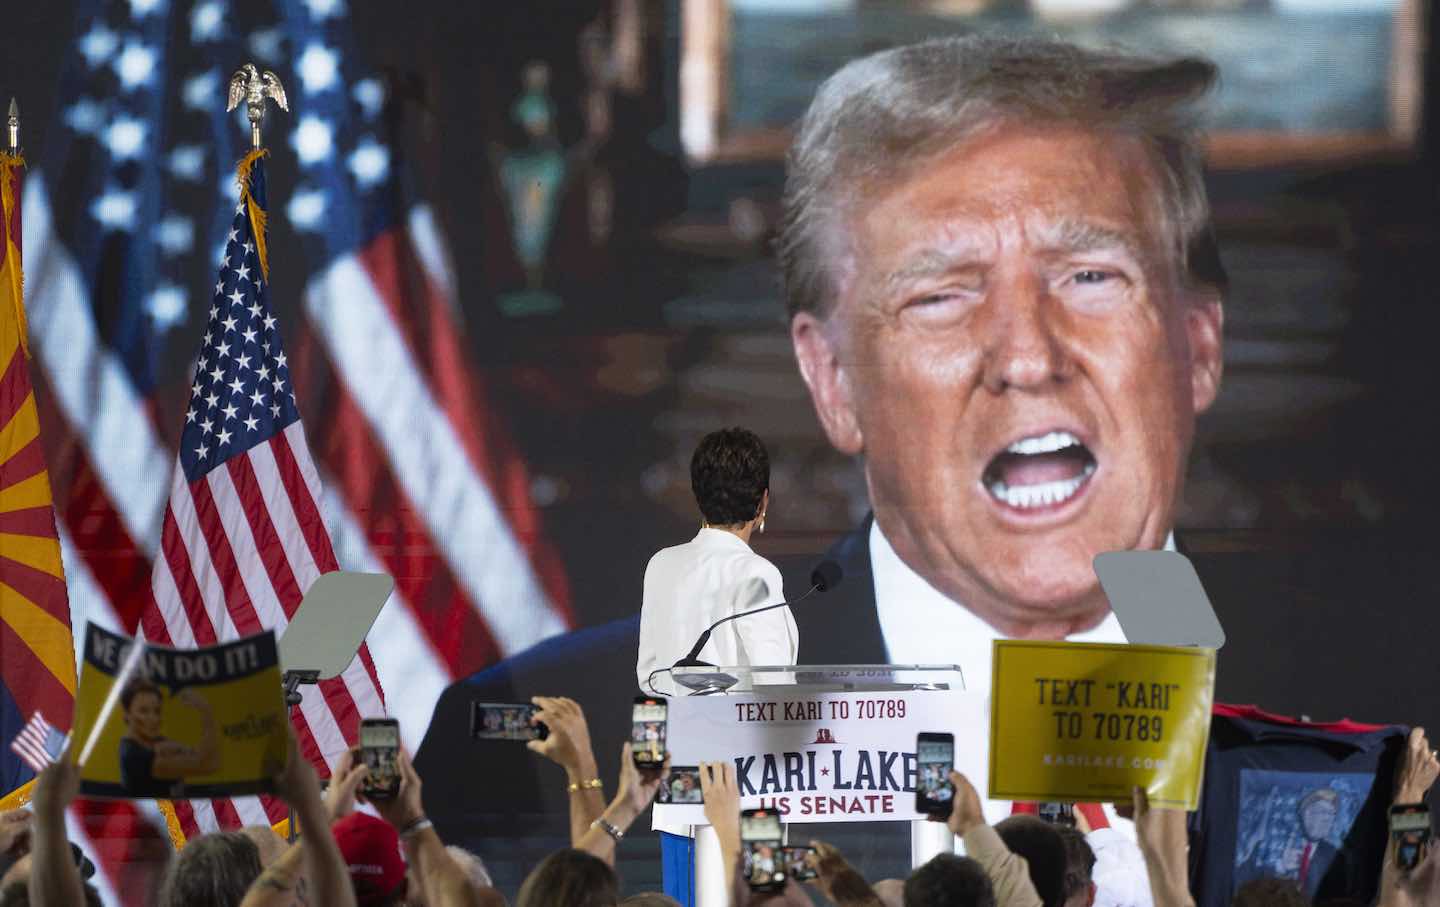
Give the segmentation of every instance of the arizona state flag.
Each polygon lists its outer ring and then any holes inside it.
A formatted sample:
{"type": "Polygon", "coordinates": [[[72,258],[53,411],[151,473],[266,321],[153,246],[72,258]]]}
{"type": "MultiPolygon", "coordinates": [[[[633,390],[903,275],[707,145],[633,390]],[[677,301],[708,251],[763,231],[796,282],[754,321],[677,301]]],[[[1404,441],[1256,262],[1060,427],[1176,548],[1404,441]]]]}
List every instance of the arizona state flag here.
{"type": "MultiPolygon", "coordinates": [[[[0,794],[16,795],[33,777],[33,771],[8,746],[37,710],[61,730],[70,728],[76,679],[70,615],[49,481],[39,430],[36,404],[27,366],[28,356],[22,290],[20,207],[23,159],[0,152],[0,794]]],[[[16,797],[5,795],[0,806],[9,806],[16,797]]]]}

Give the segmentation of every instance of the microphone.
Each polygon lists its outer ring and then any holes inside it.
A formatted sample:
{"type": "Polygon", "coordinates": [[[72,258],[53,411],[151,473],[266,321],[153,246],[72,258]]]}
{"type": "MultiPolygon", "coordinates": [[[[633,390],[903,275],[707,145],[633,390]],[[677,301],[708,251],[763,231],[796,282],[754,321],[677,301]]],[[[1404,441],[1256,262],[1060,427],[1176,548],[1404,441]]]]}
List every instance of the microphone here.
{"type": "Polygon", "coordinates": [[[817,591],[824,592],[838,585],[843,577],[843,572],[838,564],[830,560],[826,560],[815,566],[810,578],[812,585],[804,594],[791,600],[762,607],[727,616],[718,620],[704,630],[688,654],[674,664],[674,668],[703,667],[715,667],[709,663],[699,660],[698,655],[708,642],[713,631],[722,624],[747,616],[799,603],[817,591]]]}
{"type": "Polygon", "coordinates": [[[830,560],[825,560],[816,566],[811,575],[811,581],[817,591],[824,592],[838,585],[843,578],[843,572],[838,564],[830,560]]]}

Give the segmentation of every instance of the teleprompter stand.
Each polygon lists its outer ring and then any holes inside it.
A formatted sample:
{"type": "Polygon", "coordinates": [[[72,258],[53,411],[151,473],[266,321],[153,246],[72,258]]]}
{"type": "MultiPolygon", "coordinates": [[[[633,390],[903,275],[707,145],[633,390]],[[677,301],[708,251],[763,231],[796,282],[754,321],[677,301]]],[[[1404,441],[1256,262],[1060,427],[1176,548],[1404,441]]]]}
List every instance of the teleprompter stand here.
{"type": "MultiPolygon", "coordinates": [[[[389,575],[339,571],[322,574],[310,587],[279,640],[278,645],[286,705],[293,708],[304,702],[300,686],[339,676],[351,663],[393,590],[394,580],[389,575]]],[[[288,836],[292,842],[297,838],[292,814],[288,836]]]]}

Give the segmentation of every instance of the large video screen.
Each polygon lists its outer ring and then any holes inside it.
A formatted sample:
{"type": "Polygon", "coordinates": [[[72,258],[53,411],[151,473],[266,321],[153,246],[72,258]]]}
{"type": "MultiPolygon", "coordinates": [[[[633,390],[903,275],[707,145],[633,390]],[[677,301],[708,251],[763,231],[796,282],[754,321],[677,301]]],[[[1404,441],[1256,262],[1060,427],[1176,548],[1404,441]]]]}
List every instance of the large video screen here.
{"type": "MultiPolygon", "coordinates": [[[[1192,559],[1226,633],[1216,697],[1297,717],[1440,725],[1433,672],[1440,630],[1428,529],[1440,498],[1424,467],[1436,420],[1433,339],[1440,324],[1428,279],[1437,225],[1417,186],[1413,80],[1420,44],[1403,5],[1188,4],[1030,14],[961,4],[750,3],[725,6],[724,27],[687,20],[675,3],[410,4],[424,12],[398,17],[367,4],[251,3],[216,21],[204,3],[74,4],[74,15],[26,18],[32,36],[0,57],[0,83],[23,91],[25,297],[39,430],[54,499],[72,622],[195,644],[287,621],[314,577],[332,568],[390,573],[397,588],[341,685],[305,693],[315,741],[328,757],[342,749],[378,688],[423,771],[436,822],[459,839],[564,825],[565,788],[523,747],[469,740],[470,702],[528,703],[531,696],[573,696],[586,708],[608,786],[635,692],[644,575],[655,552],[694,540],[704,521],[692,486],[691,455],[710,431],[741,425],[763,440],[770,466],[764,526],[747,543],[784,577],[775,597],[800,595],[822,559],[844,566],[842,583],[794,608],[800,662],[835,664],[969,656],[968,619],[999,635],[1033,628],[1035,608],[1054,607],[1051,635],[1095,629],[1093,555],[1123,547],[1173,547],[1192,559]],[[1211,55],[1220,65],[1209,121],[1263,150],[1268,135],[1326,133],[1322,153],[1232,154],[1204,176],[1228,286],[1163,326],[1135,313],[1106,322],[969,320],[948,295],[916,290],[925,312],[842,294],[795,314],[778,261],[786,144],[817,85],[850,57],[915,38],[984,30],[999,19],[1032,32],[1050,20],[1084,41],[1112,33],[1153,52],[1211,55]],[[250,150],[249,89],[280,80],[289,109],[265,99],[262,221],[246,215],[234,167],[250,150]],[[688,27],[720,27],[730,49],[708,105],[683,84],[688,27]],[[184,441],[236,451],[263,422],[262,452],[213,470],[184,441]],[[252,59],[238,103],[225,112],[232,75],[252,59]],[[480,757],[501,785],[474,782],[480,757]],[[266,236],[262,255],[234,231],[266,236]],[[1387,137],[1346,145],[1337,133],[1387,137]]],[[[868,222],[876,244],[926,223],[918,195],[868,222]]]]}

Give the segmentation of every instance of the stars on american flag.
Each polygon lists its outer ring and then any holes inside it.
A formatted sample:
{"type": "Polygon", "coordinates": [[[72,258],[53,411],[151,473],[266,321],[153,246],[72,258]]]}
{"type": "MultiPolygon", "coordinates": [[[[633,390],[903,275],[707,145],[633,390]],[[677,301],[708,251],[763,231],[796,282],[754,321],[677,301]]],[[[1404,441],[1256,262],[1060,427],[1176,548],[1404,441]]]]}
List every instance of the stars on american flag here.
{"type": "Polygon", "coordinates": [[[130,91],[149,84],[152,80],[157,62],[156,52],[150,47],[138,41],[128,41],[112,62],[123,89],[130,91]]]}
{"type": "MultiPolygon", "coordinates": [[[[141,290],[139,309],[163,349],[166,334],[191,322],[200,285],[194,275],[218,237],[208,229],[208,213],[191,205],[153,206],[152,199],[188,200],[196,187],[218,182],[223,198],[233,203],[232,147],[210,141],[216,105],[223,103],[227,73],[213,61],[244,49],[274,63],[288,58],[296,79],[296,117],[271,119],[267,139],[272,150],[291,150],[304,175],[301,184],[275,205],[294,229],[310,238],[326,237],[327,225],[347,217],[357,201],[390,183],[394,163],[388,146],[374,132],[386,99],[387,87],[374,73],[359,69],[330,26],[347,12],[346,0],[297,0],[289,31],[280,20],[237,29],[231,0],[129,0],[109,4],[83,28],[72,47],[89,82],[71,95],[61,117],[73,136],[92,144],[106,177],[88,205],[89,224],[100,233],[123,236],[137,255],[155,256],[154,282],[141,290]],[[153,118],[154,96],[163,89],[179,93],[181,116],[168,125],[153,118]],[[202,52],[183,58],[166,42],[177,36],[202,52]],[[151,156],[160,163],[157,168],[136,167],[151,156]],[[179,19],[178,33],[169,18],[179,19]]],[[[232,229],[227,244],[224,295],[234,303],[233,290],[257,279],[252,245],[242,253],[228,247],[238,235],[232,229]]],[[[235,133],[240,141],[249,129],[242,122],[235,133]]]]}
{"type": "Polygon", "coordinates": [[[299,418],[293,392],[289,391],[288,368],[277,330],[277,321],[266,306],[256,246],[251,237],[248,215],[242,208],[229,232],[191,389],[191,405],[186,412],[180,452],[182,466],[191,481],[271,436],[299,418]]]}
{"type": "Polygon", "coordinates": [[[339,60],[334,51],[317,42],[311,42],[302,52],[296,62],[304,92],[313,94],[335,87],[338,83],[339,60]]]}
{"type": "MultiPolygon", "coordinates": [[[[206,314],[205,342],[196,362],[185,426],[196,438],[182,454],[210,466],[293,414],[290,379],[273,317],[265,304],[256,244],[242,204],[224,230],[192,202],[203,188],[217,185],[223,204],[237,205],[232,164],[238,146],[212,138],[217,105],[223,104],[227,71],[214,61],[245,49],[275,63],[288,58],[296,79],[296,117],[271,119],[266,137],[273,152],[288,155],[302,178],[292,192],[275,200],[274,213],[309,241],[347,250],[362,238],[334,228],[355,222],[354,209],[393,180],[394,158],[376,128],[388,95],[385,83],[356,60],[331,26],[346,13],[347,0],[295,0],[291,13],[240,27],[229,0],[127,0],[103,5],[81,30],[71,52],[84,81],[68,90],[62,117],[73,141],[86,144],[102,179],[84,211],[87,230],[124,239],[132,256],[150,263],[137,271],[154,275],[135,300],[151,341],[134,347],[146,356],[163,355],[169,342],[165,335],[206,314]],[[154,117],[156,95],[164,89],[179,94],[178,114],[165,121],[154,117]],[[204,419],[223,420],[233,437],[225,444],[199,426],[204,419]],[[201,308],[198,298],[213,285],[211,305],[201,308]],[[218,263],[205,282],[195,273],[218,263]]],[[[133,373],[145,380],[163,380],[138,352],[133,373]]],[[[249,129],[242,123],[233,136],[239,144],[249,129]]]]}
{"type": "Polygon", "coordinates": [[[197,43],[216,40],[222,36],[225,12],[223,5],[215,0],[208,0],[197,5],[191,12],[190,21],[192,41],[197,43]]]}
{"type": "Polygon", "coordinates": [[[118,36],[101,22],[97,22],[79,39],[78,49],[90,67],[98,67],[108,61],[117,49],[119,41],[118,36]]]}
{"type": "Polygon", "coordinates": [[[122,161],[136,158],[144,151],[147,135],[147,124],[142,120],[123,114],[114,118],[106,129],[103,138],[113,157],[122,161]]]}
{"type": "Polygon", "coordinates": [[[105,229],[127,232],[132,230],[137,207],[137,201],[134,193],[110,187],[93,201],[90,210],[92,215],[105,229]]]}

